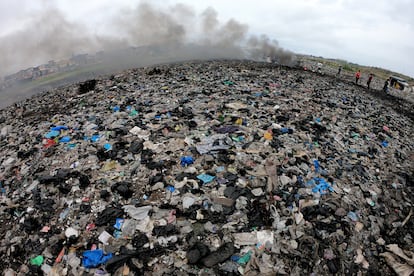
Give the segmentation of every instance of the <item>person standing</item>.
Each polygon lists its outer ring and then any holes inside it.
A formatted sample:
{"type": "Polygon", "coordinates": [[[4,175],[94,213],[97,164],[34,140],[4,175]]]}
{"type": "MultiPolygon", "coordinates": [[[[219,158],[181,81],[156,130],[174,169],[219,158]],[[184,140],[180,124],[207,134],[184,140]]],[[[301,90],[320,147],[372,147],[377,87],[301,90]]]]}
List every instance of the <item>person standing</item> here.
{"type": "Polygon", "coordinates": [[[373,77],[373,74],[371,73],[370,72],[369,77],[367,81],[367,88],[370,89],[370,85],[372,81],[373,77]]]}
{"type": "Polygon", "coordinates": [[[342,70],[342,66],[339,66],[337,74],[338,78],[340,75],[342,70]]]}
{"type": "Polygon", "coordinates": [[[387,79],[384,83],[383,90],[385,93],[388,93],[389,79],[387,79]]]}
{"type": "Polygon", "coordinates": [[[361,76],[361,74],[360,70],[358,70],[355,75],[355,82],[357,85],[361,76]]]}

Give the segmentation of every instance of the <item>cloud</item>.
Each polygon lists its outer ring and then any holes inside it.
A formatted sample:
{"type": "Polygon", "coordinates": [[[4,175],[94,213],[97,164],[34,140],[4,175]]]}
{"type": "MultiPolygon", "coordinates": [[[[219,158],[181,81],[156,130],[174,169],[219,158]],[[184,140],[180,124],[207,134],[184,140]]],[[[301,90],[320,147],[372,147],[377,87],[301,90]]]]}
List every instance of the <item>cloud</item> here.
{"type": "MultiPolygon", "coordinates": [[[[414,59],[414,17],[412,17],[412,1],[406,0],[397,0],[392,2],[376,0],[359,1],[355,0],[323,0],[299,1],[274,1],[265,5],[258,5],[253,12],[261,20],[256,26],[252,23],[255,19],[247,22],[255,32],[260,30],[272,37],[277,37],[282,46],[297,52],[333,58],[339,58],[365,65],[372,65],[386,68],[414,76],[414,68],[408,64],[414,59]]],[[[241,6],[240,10],[244,10],[241,6]]]]}

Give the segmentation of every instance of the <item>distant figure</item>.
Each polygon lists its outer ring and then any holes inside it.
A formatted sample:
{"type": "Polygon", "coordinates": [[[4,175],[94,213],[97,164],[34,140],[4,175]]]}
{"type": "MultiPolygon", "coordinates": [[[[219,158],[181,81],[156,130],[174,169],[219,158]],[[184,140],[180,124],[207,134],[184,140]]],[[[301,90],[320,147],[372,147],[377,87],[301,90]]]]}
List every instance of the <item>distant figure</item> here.
{"type": "Polygon", "coordinates": [[[371,73],[370,72],[369,77],[367,81],[367,88],[370,89],[370,85],[373,78],[373,74],[371,73]]]}
{"type": "Polygon", "coordinates": [[[356,80],[355,82],[357,85],[361,76],[361,74],[360,70],[358,70],[355,75],[356,80]]]}
{"type": "Polygon", "coordinates": [[[383,90],[385,93],[388,93],[389,79],[387,79],[384,83],[383,90]]]}
{"type": "Polygon", "coordinates": [[[337,76],[340,76],[342,70],[342,66],[339,66],[337,74],[337,76]]]}
{"type": "Polygon", "coordinates": [[[317,72],[320,74],[322,74],[322,63],[317,63],[317,72]]]}
{"type": "Polygon", "coordinates": [[[15,109],[15,115],[17,118],[21,118],[25,112],[26,110],[26,108],[25,107],[20,105],[20,104],[15,103],[14,105],[15,109]]]}

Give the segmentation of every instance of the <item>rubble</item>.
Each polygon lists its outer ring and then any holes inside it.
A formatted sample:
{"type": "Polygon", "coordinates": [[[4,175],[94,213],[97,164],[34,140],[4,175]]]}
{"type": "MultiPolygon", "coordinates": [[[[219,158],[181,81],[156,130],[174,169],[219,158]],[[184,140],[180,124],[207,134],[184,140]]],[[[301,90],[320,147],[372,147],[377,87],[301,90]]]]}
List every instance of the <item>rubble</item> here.
{"type": "Polygon", "coordinates": [[[191,62],[130,70],[53,90],[1,110],[0,201],[0,269],[8,275],[162,275],[168,273],[179,275],[302,275],[353,274],[410,275],[414,269],[413,237],[414,129],[413,103],[373,90],[369,91],[333,77],[270,64],[245,61],[211,61],[207,62],[191,62]]]}

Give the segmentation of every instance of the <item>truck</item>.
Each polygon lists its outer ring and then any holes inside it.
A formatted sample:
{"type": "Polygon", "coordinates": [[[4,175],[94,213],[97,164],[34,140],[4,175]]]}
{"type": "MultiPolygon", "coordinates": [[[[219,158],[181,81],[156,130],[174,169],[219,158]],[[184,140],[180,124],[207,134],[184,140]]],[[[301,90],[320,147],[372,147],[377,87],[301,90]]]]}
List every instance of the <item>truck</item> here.
{"type": "Polygon", "coordinates": [[[390,87],[401,90],[410,89],[410,87],[406,80],[397,76],[390,76],[389,81],[390,79],[390,87]]]}

